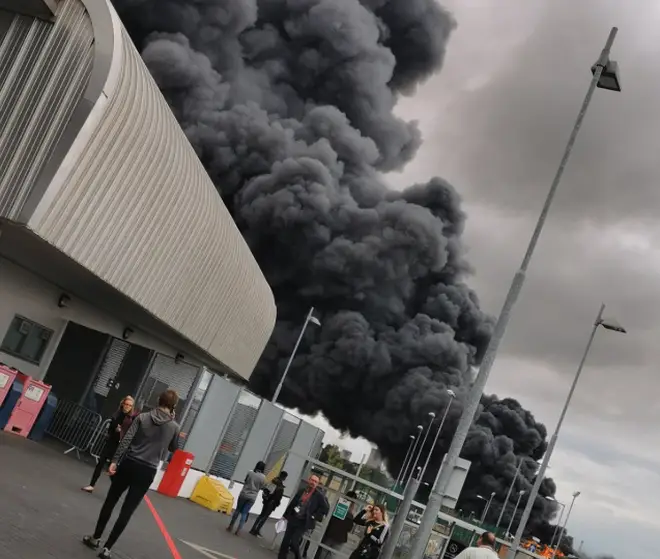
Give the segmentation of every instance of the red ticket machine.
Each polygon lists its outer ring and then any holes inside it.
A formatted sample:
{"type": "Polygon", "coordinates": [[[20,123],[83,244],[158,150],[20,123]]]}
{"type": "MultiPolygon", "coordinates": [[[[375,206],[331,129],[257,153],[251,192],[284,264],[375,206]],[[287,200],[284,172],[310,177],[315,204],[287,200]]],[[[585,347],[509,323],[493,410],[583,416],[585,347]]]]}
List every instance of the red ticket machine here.
{"type": "Polygon", "coordinates": [[[177,497],[187,474],[194,460],[194,454],[180,450],[174,451],[174,453],[166,471],[158,487],[157,491],[162,494],[172,497],[177,497]]]}
{"type": "Polygon", "coordinates": [[[44,405],[51,390],[51,386],[39,381],[34,380],[30,377],[26,377],[23,388],[22,394],[13,410],[9,420],[4,430],[18,435],[23,437],[27,437],[38,417],[39,413],[44,405]]]}
{"type": "Polygon", "coordinates": [[[0,365],[0,405],[1,407],[7,395],[11,390],[12,386],[17,374],[17,370],[7,367],[3,365],[0,365]]]}

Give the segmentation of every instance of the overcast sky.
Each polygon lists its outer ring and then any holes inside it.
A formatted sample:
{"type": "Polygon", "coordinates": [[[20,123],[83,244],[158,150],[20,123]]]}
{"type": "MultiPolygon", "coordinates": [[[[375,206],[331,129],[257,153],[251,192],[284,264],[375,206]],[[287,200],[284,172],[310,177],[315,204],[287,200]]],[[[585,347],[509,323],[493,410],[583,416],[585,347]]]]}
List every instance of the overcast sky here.
{"type": "Polygon", "coordinates": [[[656,534],[660,532],[660,436],[653,428],[660,419],[660,370],[660,190],[660,34],[660,2],[649,0],[444,0],[458,21],[443,71],[398,107],[401,116],[419,121],[426,140],[415,161],[390,181],[395,188],[438,175],[450,180],[463,196],[468,214],[466,242],[475,272],[472,282],[488,311],[497,315],[513,274],[519,264],[590,79],[590,67],[598,57],[613,24],[620,28],[611,56],[620,64],[623,93],[597,90],[582,129],[491,376],[487,391],[517,398],[553,431],[601,301],[607,305],[606,316],[615,317],[630,331],[628,335],[599,331],[551,464],[550,475],[558,482],[560,500],[569,501],[572,491],[582,491],[570,521],[570,531],[588,552],[612,552],[619,559],[634,559],[657,554],[656,534]]]}

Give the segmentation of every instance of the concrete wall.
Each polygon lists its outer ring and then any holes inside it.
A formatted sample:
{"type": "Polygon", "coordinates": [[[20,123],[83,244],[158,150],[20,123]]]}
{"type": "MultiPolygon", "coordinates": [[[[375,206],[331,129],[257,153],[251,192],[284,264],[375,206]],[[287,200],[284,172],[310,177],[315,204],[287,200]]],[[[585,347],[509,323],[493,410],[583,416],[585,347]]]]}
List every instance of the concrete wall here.
{"type": "MultiPolygon", "coordinates": [[[[37,276],[0,257],[0,343],[4,337],[14,316],[18,314],[54,331],[54,335],[39,365],[35,365],[0,351],[0,361],[12,366],[33,377],[39,379],[44,377],[68,321],[73,321],[89,328],[121,338],[126,324],[76,299],[67,308],[60,308],[57,303],[62,292],[57,286],[44,281],[37,276]]],[[[173,357],[178,353],[175,349],[144,333],[137,331],[131,338],[131,342],[173,357]]]]}

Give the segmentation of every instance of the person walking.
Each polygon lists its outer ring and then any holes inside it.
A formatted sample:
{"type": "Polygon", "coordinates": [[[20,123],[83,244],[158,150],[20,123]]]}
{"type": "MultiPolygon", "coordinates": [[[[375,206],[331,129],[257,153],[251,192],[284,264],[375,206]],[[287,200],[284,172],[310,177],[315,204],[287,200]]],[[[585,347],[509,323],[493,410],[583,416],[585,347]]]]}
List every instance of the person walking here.
{"type": "Polygon", "coordinates": [[[350,559],[377,559],[380,553],[383,544],[387,536],[389,529],[387,518],[386,508],[382,505],[369,505],[360,513],[354,519],[354,523],[361,526],[365,526],[364,536],[354,551],[350,554],[350,559]]]}
{"type": "Polygon", "coordinates": [[[91,478],[90,484],[81,489],[86,492],[92,493],[104,467],[111,461],[117,449],[121,438],[126,434],[132,423],[136,415],[134,408],[135,403],[133,397],[129,395],[122,400],[118,409],[111,418],[106,435],[104,445],[99,456],[91,478]]]}
{"type": "Polygon", "coordinates": [[[236,507],[232,515],[227,531],[231,532],[236,521],[240,517],[239,523],[234,534],[238,535],[247,521],[249,513],[260,491],[265,484],[265,462],[259,461],[256,465],[253,471],[249,471],[245,479],[243,487],[238,497],[236,507]]]}
{"type": "Polygon", "coordinates": [[[111,550],[123,532],[132,516],[153,482],[160,462],[168,451],[175,452],[177,446],[180,429],[174,419],[179,397],[174,390],[167,390],[159,396],[157,408],[137,416],[125,436],[121,439],[109,468],[111,479],[111,486],[101,509],[93,535],[83,537],[83,543],[94,550],[99,548],[101,539],[114,508],[123,494],[127,492],[118,517],[105,543],[98,556],[102,559],[108,559],[111,555],[111,550]]]}
{"type": "Polygon", "coordinates": [[[469,547],[460,552],[455,559],[498,559],[499,557],[494,548],[496,542],[495,535],[490,532],[484,532],[477,541],[476,547],[469,547]]]}
{"type": "Polygon", "coordinates": [[[263,526],[273,512],[278,508],[281,503],[285,487],[284,482],[288,476],[287,471],[282,471],[278,476],[273,479],[272,483],[273,487],[272,492],[269,488],[263,487],[263,507],[261,512],[255,521],[249,533],[254,536],[262,537],[260,532],[263,526]]]}
{"type": "Polygon", "coordinates": [[[287,522],[285,533],[278,552],[278,559],[287,559],[289,548],[293,551],[296,559],[301,559],[300,544],[305,531],[313,529],[316,520],[320,520],[329,510],[329,504],[324,494],[318,489],[319,477],[313,473],[308,479],[306,486],[298,490],[287,506],[283,517],[287,522]]]}

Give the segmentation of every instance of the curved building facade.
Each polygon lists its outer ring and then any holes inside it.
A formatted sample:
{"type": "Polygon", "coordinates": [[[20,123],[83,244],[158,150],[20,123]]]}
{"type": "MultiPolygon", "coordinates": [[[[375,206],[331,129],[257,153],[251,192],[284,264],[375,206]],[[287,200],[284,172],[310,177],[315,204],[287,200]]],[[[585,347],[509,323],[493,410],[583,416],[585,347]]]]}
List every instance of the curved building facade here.
{"type": "Polygon", "coordinates": [[[137,390],[155,375],[148,371],[169,358],[173,371],[159,376],[173,378],[184,364],[192,372],[203,366],[228,375],[248,379],[271,334],[277,316],[273,295],[260,269],[199,160],[108,0],[0,0],[0,294],[14,300],[11,312],[0,311],[0,337],[7,331],[0,349],[0,360],[49,381],[55,379],[61,347],[70,328],[85,328],[109,336],[86,392],[95,387],[111,346],[128,346],[107,385],[120,376],[134,344],[149,352],[149,367],[137,390]],[[23,354],[17,336],[22,331],[28,346],[30,325],[43,326],[35,315],[58,315],[39,332],[49,340],[39,356],[23,354]]]}

